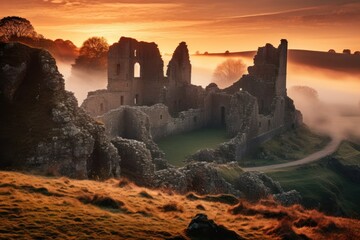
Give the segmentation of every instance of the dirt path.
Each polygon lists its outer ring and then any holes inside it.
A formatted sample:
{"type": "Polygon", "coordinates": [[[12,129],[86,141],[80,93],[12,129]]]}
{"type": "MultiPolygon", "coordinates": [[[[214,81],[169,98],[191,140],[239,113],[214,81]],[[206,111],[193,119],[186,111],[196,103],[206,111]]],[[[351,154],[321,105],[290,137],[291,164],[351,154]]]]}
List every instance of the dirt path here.
{"type": "Polygon", "coordinates": [[[342,140],[338,139],[333,139],[326,147],[319,151],[312,154],[302,159],[280,164],[269,165],[265,166],[253,167],[247,168],[243,168],[244,171],[260,171],[264,172],[276,169],[291,167],[305,164],[316,161],[333,153],[337,150],[342,140]]]}

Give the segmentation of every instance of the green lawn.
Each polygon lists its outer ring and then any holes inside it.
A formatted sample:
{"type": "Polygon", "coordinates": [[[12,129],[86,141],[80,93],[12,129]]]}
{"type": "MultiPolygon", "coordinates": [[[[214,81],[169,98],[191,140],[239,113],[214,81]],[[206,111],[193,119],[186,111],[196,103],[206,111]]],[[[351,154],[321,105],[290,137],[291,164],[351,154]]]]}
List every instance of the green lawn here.
{"type": "Polygon", "coordinates": [[[262,144],[256,149],[251,153],[246,156],[240,162],[241,167],[249,167],[258,166],[269,165],[287,162],[300,159],[305,157],[323,148],[330,142],[330,138],[323,136],[318,135],[310,131],[307,127],[303,126],[293,130],[288,131],[262,144]]]}
{"type": "Polygon", "coordinates": [[[172,164],[176,166],[180,167],[185,165],[184,160],[187,156],[192,154],[201,149],[206,148],[215,148],[219,144],[225,142],[230,139],[226,137],[226,133],[225,129],[202,129],[196,131],[170,136],[160,140],[156,143],[159,145],[160,149],[164,151],[166,155],[166,159],[172,164]]]}
{"type": "MultiPolygon", "coordinates": [[[[303,198],[303,204],[307,207],[312,208],[316,208],[327,213],[336,214],[360,218],[360,184],[354,182],[339,172],[339,170],[330,165],[331,158],[325,158],[317,162],[299,167],[295,167],[267,173],[273,179],[280,182],[281,186],[286,190],[295,189],[300,192],[303,198]]],[[[337,152],[333,154],[333,157],[340,160],[343,164],[360,164],[360,146],[347,142],[342,143],[337,152]]]]}

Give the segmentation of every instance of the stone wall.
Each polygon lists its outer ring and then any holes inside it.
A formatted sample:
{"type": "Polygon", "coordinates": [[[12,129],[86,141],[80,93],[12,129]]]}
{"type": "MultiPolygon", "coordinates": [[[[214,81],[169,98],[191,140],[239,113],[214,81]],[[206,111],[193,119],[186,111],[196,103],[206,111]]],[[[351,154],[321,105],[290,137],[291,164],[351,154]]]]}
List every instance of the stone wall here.
{"type": "Polygon", "coordinates": [[[106,132],[112,137],[118,136],[143,141],[141,138],[137,137],[138,128],[146,128],[142,131],[147,131],[150,139],[157,140],[167,136],[181,133],[203,128],[205,125],[205,118],[202,110],[198,109],[191,109],[187,111],[180,112],[178,117],[174,118],[170,115],[167,106],[161,104],[157,104],[149,107],[145,106],[134,107],[126,106],[113,110],[112,110],[104,115],[97,118],[97,119],[105,124],[106,132]],[[143,126],[138,126],[134,123],[141,121],[143,126]]]}
{"type": "Polygon", "coordinates": [[[226,117],[230,111],[230,102],[231,96],[232,95],[221,92],[213,92],[208,94],[205,98],[204,102],[204,106],[207,126],[212,127],[225,127],[227,126],[226,117]]]}

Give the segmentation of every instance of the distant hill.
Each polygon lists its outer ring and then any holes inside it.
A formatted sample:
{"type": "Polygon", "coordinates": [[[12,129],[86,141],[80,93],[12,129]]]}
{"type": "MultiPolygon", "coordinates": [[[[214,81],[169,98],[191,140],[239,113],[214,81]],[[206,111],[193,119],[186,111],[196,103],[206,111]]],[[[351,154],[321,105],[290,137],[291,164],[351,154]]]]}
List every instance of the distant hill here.
{"type": "MultiPolygon", "coordinates": [[[[316,51],[304,50],[297,50],[291,49],[288,53],[289,62],[306,66],[322,68],[349,73],[360,74],[360,55],[349,54],[337,53],[333,53],[316,51]]],[[[257,51],[245,51],[243,52],[215,53],[198,54],[195,56],[203,56],[210,57],[214,56],[229,57],[236,57],[253,58],[257,51]]]]}
{"type": "Polygon", "coordinates": [[[13,37],[8,40],[14,42],[19,42],[27,45],[31,47],[40,48],[46,49],[48,51],[58,60],[66,62],[73,62],[78,55],[79,53],[79,49],[69,40],[58,39],[54,40],[43,38],[20,37],[13,37]]]}

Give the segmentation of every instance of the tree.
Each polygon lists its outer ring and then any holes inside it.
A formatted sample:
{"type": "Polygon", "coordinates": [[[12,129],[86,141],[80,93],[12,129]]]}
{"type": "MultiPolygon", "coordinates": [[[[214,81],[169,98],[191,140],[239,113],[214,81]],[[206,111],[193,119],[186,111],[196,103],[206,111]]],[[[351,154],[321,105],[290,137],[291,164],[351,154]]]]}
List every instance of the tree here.
{"type": "Polygon", "coordinates": [[[73,66],[75,68],[81,69],[84,70],[106,70],[107,68],[107,55],[109,48],[109,46],[105,38],[101,37],[91,37],[85,41],[80,49],[80,53],[73,66]]]}
{"type": "Polygon", "coordinates": [[[34,29],[34,28],[31,23],[27,19],[15,16],[10,16],[8,17],[2,18],[0,21],[0,37],[4,40],[6,41],[13,37],[25,37],[36,38],[38,35],[34,29]]]}
{"type": "Polygon", "coordinates": [[[351,54],[351,50],[349,49],[344,49],[343,52],[343,54],[351,54]]]}
{"type": "Polygon", "coordinates": [[[232,59],[230,58],[218,65],[215,70],[213,74],[213,80],[220,88],[226,87],[230,85],[236,81],[240,79],[240,77],[244,74],[246,70],[246,66],[242,61],[241,59],[232,59]]]}
{"type": "Polygon", "coordinates": [[[313,101],[319,101],[319,96],[318,92],[314,89],[310,87],[306,86],[292,86],[289,90],[289,94],[293,96],[292,97],[295,95],[299,95],[306,98],[307,99],[313,101]]]}

